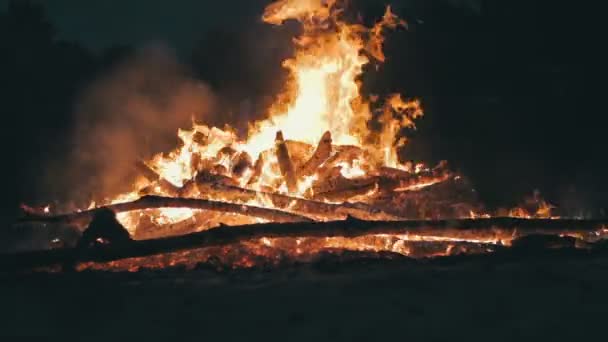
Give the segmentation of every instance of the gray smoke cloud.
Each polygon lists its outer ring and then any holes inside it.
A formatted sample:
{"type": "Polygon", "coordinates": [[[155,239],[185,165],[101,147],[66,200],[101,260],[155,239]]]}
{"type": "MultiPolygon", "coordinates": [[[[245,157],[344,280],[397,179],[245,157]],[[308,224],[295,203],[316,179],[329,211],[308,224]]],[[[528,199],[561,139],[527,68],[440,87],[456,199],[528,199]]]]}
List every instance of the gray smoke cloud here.
{"type": "Polygon", "coordinates": [[[73,151],[71,158],[70,182],[80,189],[77,194],[69,194],[73,199],[85,197],[97,197],[111,195],[123,190],[132,179],[134,162],[139,158],[148,158],[158,152],[169,151],[177,146],[177,128],[191,128],[192,120],[203,121],[213,114],[216,100],[210,88],[202,82],[190,77],[187,69],[180,65],[171,51],[163,46],[156,45],[142,48],[132,56],[96,81],[85,91],[75,107],[75,119],[77,123],[73,138],[73,151]]]}

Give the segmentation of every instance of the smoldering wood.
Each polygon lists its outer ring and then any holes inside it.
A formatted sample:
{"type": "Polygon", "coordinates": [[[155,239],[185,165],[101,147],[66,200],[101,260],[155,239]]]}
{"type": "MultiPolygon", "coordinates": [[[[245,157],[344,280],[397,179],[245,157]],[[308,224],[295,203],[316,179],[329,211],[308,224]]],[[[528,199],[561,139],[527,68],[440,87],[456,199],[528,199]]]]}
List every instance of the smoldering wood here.
{"type": "MultiPolygon", "coordinates": [[[[117,213],[140,210],[166,208],[184,208],[216,211],[255,217],[271,221],[282,222],[291,222],[312,221],[310,218],[303,216],[275,209],[270,209],[240,204],[213,201],[201,199],[183,198],[174,198],[155,196],[146,196],[132,202],[120,203],[106,206],[102,209],[109,209],[117,213]]],[[[26,213],[26,216],[20,219],[20,222],[43,222],[73,224],[75,223],[84,224],[88,223],[96,212],[102,208],[97,208],[90,210],[68,214],[52,216],[53,215],[42,215],[35,213],[26,213]]]]}
{"type": "Polygon", "coordinates": [[[85,250],[63,249],[5,255],[0,256],[0,268],[4,271],[22,270],[66,263],[75,260],[79,262],[102,262],[174,252],[189,249],[229,245],[249,240],[264,238],[278,238],[335,237],[353,238],[362,236],[382,234],[430,236],[436,237],[471,236],[478,240],[493,237],[499,232],[504,235],[515,236],[523,236],[535,234],[552,235],[577,234],[590,236],[608,225],[608,220],[539,219],[500,218],[480,219],[388,221],[361,221],[353,218],[341,221],[316,223],[308,222],[279,224],[275,223],[239,226],[223,226],[205,231],[184,236],[132,242],[127,245],[113,245],[93,247],[85,250]]]}
{"type": "Polygon", "coordinates": [[[298,188],[294,167],[289,154],[289,151],[285,143],[282,132],[277,132],[275,141],[277,158],[282,175],[286,183],[288,190],[292,193],[297,192],[298,188]]]}
{"type": "Polygon", "coordinates": [[[471,211],[478,212],[484,212],[483,207],[477,198],[477,194],[466,180],[462,178],[455,177],[446,181],[437,183],[414,191],[395,192],[387,191],[385,185],[381,184],[376,194],[370,199],[373,205],[378,207],[393,215],[410,218],[429,219],[434,219],[452,217],[469,217],[471,211]]]}

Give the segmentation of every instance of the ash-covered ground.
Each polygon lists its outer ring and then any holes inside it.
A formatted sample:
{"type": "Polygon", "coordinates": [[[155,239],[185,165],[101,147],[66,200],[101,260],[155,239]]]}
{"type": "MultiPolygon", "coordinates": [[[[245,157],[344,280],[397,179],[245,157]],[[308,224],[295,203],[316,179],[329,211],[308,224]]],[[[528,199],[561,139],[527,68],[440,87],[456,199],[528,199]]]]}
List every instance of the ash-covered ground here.
{"type": "Polygon", "coordinates": [[[38,274],[23,276],[3,276],[1,294],[1,336],[38,336],[91,341],[123,340],[127,338],[146,340],[238,341],[451,341],[569,341],[602,338],[605,334],[604,320],[608,311],[608,259],[605,255],[563,256],[550,255],[508,258],[492,255],[421,261],[393,260],[361,260],[345,262],[330,260],[279,269],[262,269],[218,272],[202,268],[189,271],[180,270],[144,271],[137,273],[106,273],[38,274]]]}

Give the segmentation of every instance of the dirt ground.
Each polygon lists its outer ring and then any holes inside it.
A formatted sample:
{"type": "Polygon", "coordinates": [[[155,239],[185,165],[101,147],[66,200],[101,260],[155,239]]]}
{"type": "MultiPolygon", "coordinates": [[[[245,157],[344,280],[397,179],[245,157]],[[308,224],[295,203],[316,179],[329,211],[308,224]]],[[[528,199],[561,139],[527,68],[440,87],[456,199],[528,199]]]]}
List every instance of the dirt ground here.
{"type": "Polygon", "coordinates": [[[377,341],[381,340],[418,341],[570,341],[603,337],[608,309],[608,257],[568,258],[534,258],[523,260],[496,261],[491,255],[454,262],[420,261],[361,261],[347,263],[320,263],[275,270],[250,270],[219,273],[202,269],[189,271],[177,270],[117,274],[86,272],[75,274],[40,274],[16,277],[4,275],[1,280],[1,336],[44,336],[53,340],[109,341],[130,338],[154,340],[231,341],[377,341]]]}

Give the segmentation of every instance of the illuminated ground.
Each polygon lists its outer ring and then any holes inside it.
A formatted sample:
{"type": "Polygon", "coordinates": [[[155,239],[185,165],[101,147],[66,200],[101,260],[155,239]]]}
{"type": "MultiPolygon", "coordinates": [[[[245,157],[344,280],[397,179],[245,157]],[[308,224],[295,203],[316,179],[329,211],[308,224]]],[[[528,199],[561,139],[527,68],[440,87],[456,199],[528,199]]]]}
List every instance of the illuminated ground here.
{"type": "Polygon", "coordinates": [[[110,341],[136,335],[141,338],[211,341],[382,341],[512,341],[571,340],[604,335],[604,319],[608,313],[608,293],[605,286],[608,275],[608,258],[604,256],[580,259],[570,258],[519,259],[508,261],[487,256],[453,263],[402,262],[377,262],[340,264],[329,262],[274,271],[244,271],[220,274],[204,270],[130,274],[87,273],[72,275],[41,275],[2,280],[2,336],[27,335],[71,337],[89,341],[110,341]]]}

